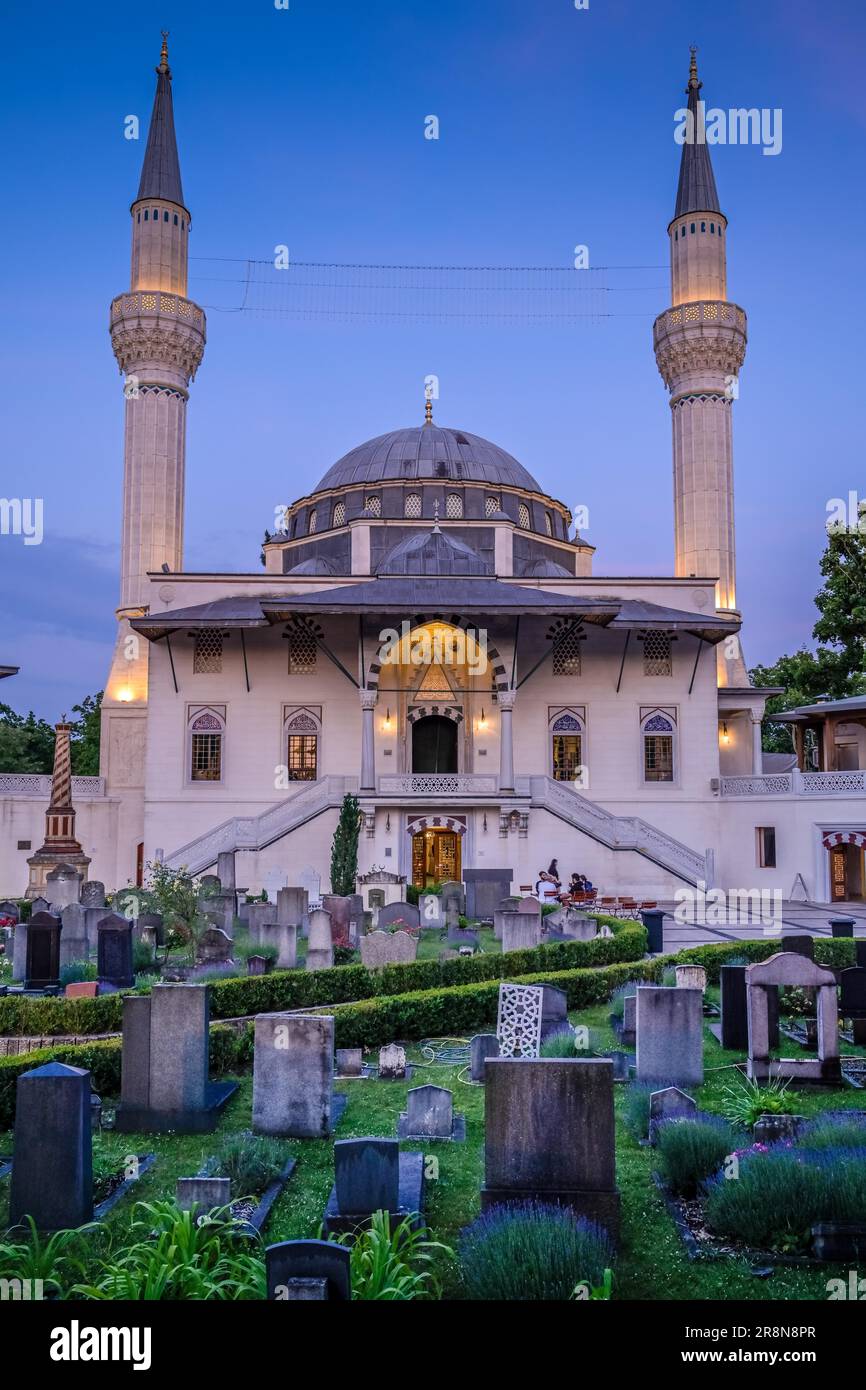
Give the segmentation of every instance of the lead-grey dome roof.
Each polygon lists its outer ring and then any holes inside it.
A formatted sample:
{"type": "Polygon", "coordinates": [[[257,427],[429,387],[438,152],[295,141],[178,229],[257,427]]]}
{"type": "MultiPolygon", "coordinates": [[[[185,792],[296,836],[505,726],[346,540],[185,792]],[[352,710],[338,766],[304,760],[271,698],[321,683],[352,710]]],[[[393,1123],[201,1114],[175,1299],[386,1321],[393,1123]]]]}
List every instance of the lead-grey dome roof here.
{"type": "Polygon", "coordinates": [[[482,437],[457,430],[428,423],[420,426],[396,430],[367,441],[347,453],[328,470],[314,491],[354,484],[364,485],[389,481],[412,481],[416,480],[478,482],[495,485],[508,485],[534,492],[541,492],[538,482],[517,460],[503,449],[482,437]]]}
{"type": "Polygon", "coordinates": [[[419,532],[405,538],[389,551],[377,569],[377,575],[490,575],[490,567],[469,545],[455,537],[439,530],[438,526],[429,532],[419,532]]]}

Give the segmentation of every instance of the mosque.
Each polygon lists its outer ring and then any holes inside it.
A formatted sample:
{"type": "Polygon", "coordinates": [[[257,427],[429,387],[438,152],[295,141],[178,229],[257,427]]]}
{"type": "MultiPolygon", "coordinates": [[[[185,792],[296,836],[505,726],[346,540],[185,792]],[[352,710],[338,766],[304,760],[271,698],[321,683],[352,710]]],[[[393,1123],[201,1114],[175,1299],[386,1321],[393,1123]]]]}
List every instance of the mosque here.
{"type": "MultiPolygon", "coordinates": [[[[747,342],[746,312],[727,295],[727,216],[721,211],[707,144],[684,144],[669,238],[671,298],[654,323],[653,344],[672,419],[675,552],[672,573],[655,578],[594,574],[594,548],[574,530],[570,509],[503,446],[433,418],[433,401],[419,407],[419,421],[356,445],[286,509],[279,532],[264,545],[264,568],[227,573],[187,572],[183,558],[186,411],[206,344],[205,312],[186,295],[191,217],[181,183],[167,47],[164,42],[140,184],[131,208],[131,280],[110,304],[110,340],[122,376],[125,416],[120,594],[116,647],[105,689],[100,778],[70,780],[81,853],[109,888],[140,880],[153,859],[197,873],[214,870],[220,852],[235,851],[237,883],[255,891],[294,882],[327,891],[332,838],[343,796],[357,794],[362,816],[358,869],[421,885],[479,870],[510,870],[516,892],[555,857],[564,876],[579,870],[605,893],[665,900],[684,884],[780,890],[819,901],[863,898],[866,815],[866,699],[793,711],[791,756],[762,754],[761,721],[770,691],[750,686],[742,653],[736,590],[732,415],[747,342]]],[[[41,841],[48,787],[0,775],[0,891],[24,892],[28,851],[41,841]]],[[[693,51],[687,105],[696,114],[701,86],[693,51]]]]}

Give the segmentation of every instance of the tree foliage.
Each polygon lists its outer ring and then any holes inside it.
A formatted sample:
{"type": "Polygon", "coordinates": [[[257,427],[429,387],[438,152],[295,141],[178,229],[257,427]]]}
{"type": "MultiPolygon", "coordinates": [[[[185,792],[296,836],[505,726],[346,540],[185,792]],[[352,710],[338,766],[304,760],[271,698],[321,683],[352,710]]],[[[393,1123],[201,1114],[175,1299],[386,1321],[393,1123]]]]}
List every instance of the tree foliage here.
{"type": "Polygon", "coordinates": [[[343,799],[339,818],[332,845],[330,877],[332,894],[349,895],[354,893],[357,873],[358,857],[358,844],[361,814],[358,800],[355,796],[348,794],[343,799]]]}
{"type": "MultiPolygon", "coordinates": [[[[53,770],[55,735],[54,725],[30,712],[25,716],[14,711],[11,706],[0,703],[0,772],[51,774],[53,770]]],[[[73,775],[94,776],[99,774],[100,711],[103,695],[101,691],[73,706],[72,732],[70,738],[73,775]]]]}

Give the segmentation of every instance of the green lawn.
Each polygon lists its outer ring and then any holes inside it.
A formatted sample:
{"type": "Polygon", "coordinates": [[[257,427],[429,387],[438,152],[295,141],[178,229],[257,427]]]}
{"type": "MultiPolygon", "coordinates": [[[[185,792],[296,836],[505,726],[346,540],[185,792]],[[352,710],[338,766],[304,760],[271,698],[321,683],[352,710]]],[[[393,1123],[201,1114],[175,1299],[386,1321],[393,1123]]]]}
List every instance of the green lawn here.
{"type": "MultiPolygon", "coordinates": [[[[637,1144],[621,1121],[625,1087],[616,1087],[617,1130],[617,1175],[623,1203],[622,1241],[615,1282],[616,1298],[646,1300],[825,1299],[828,1278],[848,1276],[845,1269],[827,1266],[810,1270],[777,1269],[769,1278],[756,1278],[742,1260],[689,1261],[652,1180],[653,1153],[637,1144]]],[[[417,1069],[410,1082],[340,1081],[335,1088],[348,1094],[348,1105],[335,1137],[393,1136],[409,1087],[431,1081],[453,1089],[456,1109],[467,1114],[467,1141],[461,1144],[430,1144],[428,1151],[438,1162],[438,1175],[428,1182],[428,1223],[434,1238],[454,1245],[461,1228],[477,1214],[483,1175],[483,1088],[464,1083],[457,1065],[426,1065],[417,1047],[408,1052],[417,1069]]],[[[137,1199],[171,1196],[177,1177],[195,1174],[204,1159],[216,1151],[220,1134],[249,1127],[251,1122],[252,1078],[246,1074],[215,1135],[186,1137],[109,1135],[107,1141],[121,1157],[135,1148],[156,1152],[159,1162],[133,1189],[137,1199]]],[[[285,1150],[299,1159],[294,1175],[271,1216],[266,1232],[267,1241],[316,1235],[333,1178],[332,1141],[286,1141],[285,1150]]],[[[694,1094],[701,1108],[717,1110],[723,1088],[732,1080],[731,1066],[742,1058],[723,1051],[707,1031],[705,1041],[706,1081],[694,1094]]],[[[835,1091],[805,1090],[799,1094],[801,1112],[810,1115],[821,1109],[866,1108],[865,1094],[847,1088],[835,1091]]],[[[615,1045],[607,1020],[607,1006],[601,1005],[572,1015],[572,1021],[590,1026],[592,1046],[602,1051],[615,1045]]],[[[106,1230],[120,1240],[132,1207],[129,1197],[109,1216],[106,1230]]],[[[459,1279],[453,1262],[439,1259],[445,1297],[460,1297],[459,1279]]],[[[9,1178],[0,1181],[0,1226],[6,1222],[9,1178]]],[[[11,1151],[11,1134],[0,1135],[0,1153],[11,1151]]]]}

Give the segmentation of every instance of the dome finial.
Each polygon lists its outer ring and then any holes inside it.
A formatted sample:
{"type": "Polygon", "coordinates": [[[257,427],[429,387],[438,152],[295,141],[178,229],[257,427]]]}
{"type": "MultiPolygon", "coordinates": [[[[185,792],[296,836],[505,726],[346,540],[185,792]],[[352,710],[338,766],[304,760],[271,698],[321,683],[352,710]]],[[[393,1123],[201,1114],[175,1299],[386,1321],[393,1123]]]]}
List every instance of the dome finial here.
{"type": "Polygon", "coordinates": [[[439,503],[438,499],[435,499],[433,505],[433,513],[434,511],[433,519],[434,523],[432,529],[433,533],[440,533],[439,518],[439,503]]]}
{"type": "Polygon", "coordinates": [[[432,383],[425,386],[425,424],[432,424],[433,420],[433,409],[432,405],[433,389],[432,383]]]}
{"type": "Polygon", "coordinates": [[[168,58],[168,53],[167,40],[170,32],[162,30],[162,43],[160,57],[160,63],[157,71],[161,73],[169,73],[168,58]]]}

